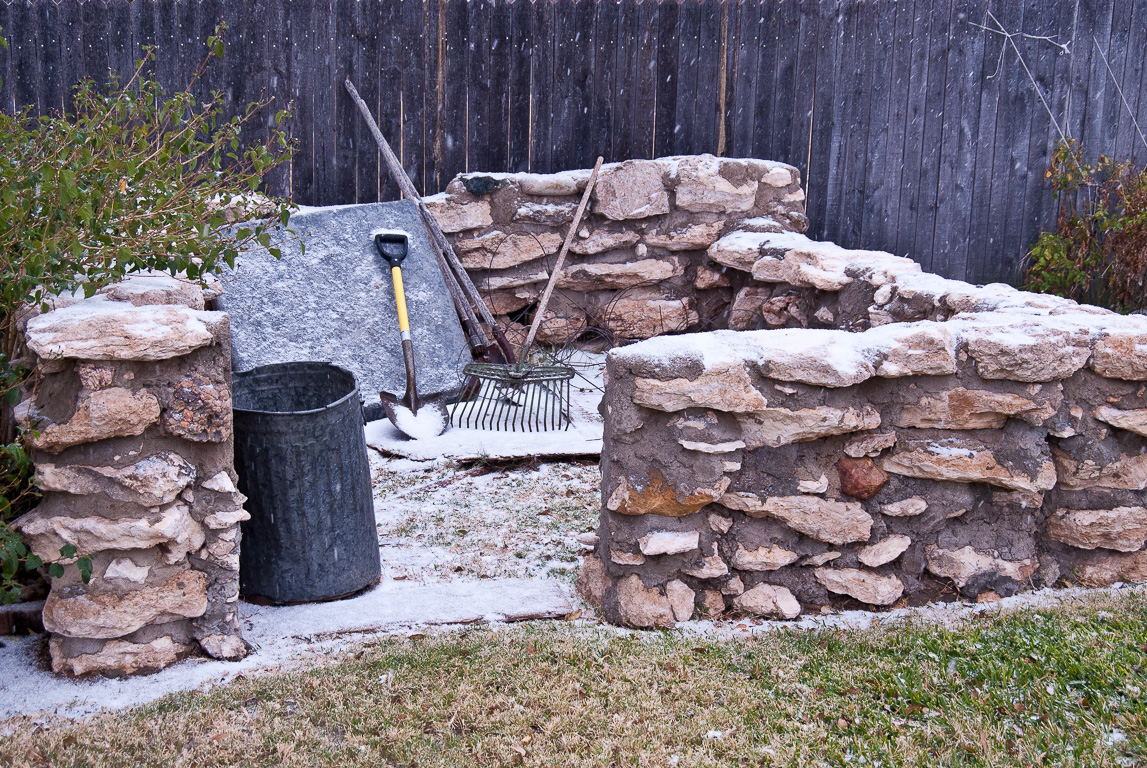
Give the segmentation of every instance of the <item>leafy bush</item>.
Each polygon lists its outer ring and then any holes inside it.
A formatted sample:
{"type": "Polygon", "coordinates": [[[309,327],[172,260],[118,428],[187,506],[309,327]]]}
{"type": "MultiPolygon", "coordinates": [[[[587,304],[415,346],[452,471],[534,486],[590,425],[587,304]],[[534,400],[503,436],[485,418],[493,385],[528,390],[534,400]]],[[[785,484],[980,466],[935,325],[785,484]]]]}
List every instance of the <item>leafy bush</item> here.
{"type": "Polygon", "coordinates": [[[1124,313],[1147,308],[1147,292],[1144,284],[1147,277],[1147,166],[1139,170],[1129,161],[1117,161],[1102,155],[1094,166],[1083,163],[1081,147],[1074,139],[1057,142],[1047,176],[1060,203],[1055,232],[1043,232],[1031,250],[1026,285],[1028,289],[1101,305],[1124,313]]]}
{"type": "MultiPolygon", "coordinates": [[[[75,88],[73,114],[31,118],[27,109],[15,115],[0,114],[0,282],[0,395],[9,407],[16,402],[29,372],[21,368],[17,321],[21,313],[38,306],[44,312],[52,295],[82,290],[86,297],[133,272],[156,269],[197,279],[233,262],[242,247],[257,243],[280,255],[273,237],[289,225],[289,203],[256,196],[265,174],[292,156],[292,146],[281,127],[289,112],[278,112],[264,142],[242,146],[241,130],[260,115],[267,102],[251,103],[229,120],[224,117],[226,101],[222,92],[214,92],[202,103],[191,93],[213,59],[223,56],[222,24],[208,42],[209,53],[184,91],[168,95],[156,81],[143,76],[144,64],[156,54],[149,48],[126,83],[113,76],[103,89],[88,79],[75,88]],[[229,221],[233,207],[259,197],[264,218],[241,226],[225,238],[217,234],[229,221]]],[[[17,441],[9,410],[1,400],[0,451],[0,603],[16,599],[18,566],[40,567],[6,523],[36,503],[31,468],[17,441]]],[[[72,551],[60,555],[66,561],[78,554],[72,551]]]]}

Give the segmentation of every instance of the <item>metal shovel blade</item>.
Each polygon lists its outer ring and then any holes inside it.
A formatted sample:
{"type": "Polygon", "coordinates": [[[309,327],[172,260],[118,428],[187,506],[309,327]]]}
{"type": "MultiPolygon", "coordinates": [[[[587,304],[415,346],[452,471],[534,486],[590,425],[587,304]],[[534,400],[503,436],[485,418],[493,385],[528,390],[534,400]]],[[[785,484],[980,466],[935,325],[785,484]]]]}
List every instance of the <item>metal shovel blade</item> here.
{"type": "Polygon", "coordinates": [[[438,395],[429,397],[421,402],[416,410],[407,403],[406,398],[401,398],[386,392],[380,392],[380,400],[389,420],[400,433],[413,440],[432,438],[442,434],[449,425],[449,413],[443,396],[438,395]]]}

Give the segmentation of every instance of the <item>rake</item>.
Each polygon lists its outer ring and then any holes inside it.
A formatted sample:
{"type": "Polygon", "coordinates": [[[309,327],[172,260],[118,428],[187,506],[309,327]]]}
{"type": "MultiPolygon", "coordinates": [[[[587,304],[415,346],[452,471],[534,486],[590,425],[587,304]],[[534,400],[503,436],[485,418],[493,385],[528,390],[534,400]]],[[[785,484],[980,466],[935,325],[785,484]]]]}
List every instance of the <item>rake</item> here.
{"type": "Polygon", "coordinates": [[[570,425],[570,383],[575,371],[567,365],[534,365],[529,363],[529,354],[572,240],[586,208],[603,160],[599,157],[590,176],[581,200],[537,308],[526,339],[514,364],[473,363],[464,367],[463,372],[468,378],[464,391],[477,391],[473,398],[456,404],[452,416],[454,426],[501,431],[542,431],[568,429],[570,425]]]}

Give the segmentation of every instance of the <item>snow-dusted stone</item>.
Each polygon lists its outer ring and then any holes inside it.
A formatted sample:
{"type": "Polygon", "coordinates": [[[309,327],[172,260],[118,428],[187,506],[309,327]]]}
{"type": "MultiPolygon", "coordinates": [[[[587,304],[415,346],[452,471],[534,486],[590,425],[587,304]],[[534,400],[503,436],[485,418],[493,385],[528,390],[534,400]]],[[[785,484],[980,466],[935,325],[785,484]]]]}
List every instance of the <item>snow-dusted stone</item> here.
{"type": "Polygon", "coordinates": [[[60,465],[43,463],[36,465],[36,483],[42,490],[84,495],[101,492],[118,501],[135,503],[150,507],[159,506],[169,503],[194,480],[196,475],[194,467],[178,455],[170,451],[161,451],[120,469],[79,465],[60,465]]]}
{"type": "Polygon", "coordinates": [[[746,550],[742,545],[738,543],[737,549],[732,558],[732,567],[738,570],[757,571],[768,571],[777,570],[794,562],[798,559],[799,555],[776,545],[772,545],[751,550],[746,550]]]}
{"type": "Polygon", "coordinates": [[[765,410],[768,400],[754,387],[751,377],[740,362],[716,366],[707,370],[695,379],[676,378],[665,381],[640,377],[635,380],[635,392],[633,402],[642,406],[666,412],[680,411],[692,407],[706,407],[725,412],[742,413],[765,410]]]}
{"type": "MultiPolygon", "coordinates": [[[[761,216],[742,219],[738,221],[733,229],[735,231],[740,231],[758,233],[778,233],[787,231],[788,227],[782,224],[775,218],[771,216],[761,216]]],[[[751,271],[752,264],[749,264],[745,271],[751,271]]]]}
{"type": "Polygon", "coordinates": [[[749,590],[736,596],[733,601],[734,607],[745,612],[765,617],[770,617],[786,619],[793,619],[800,615],[801,606],[791,592],[786,587],[768,584],[759,584],[749,590]]]}
{"type": "Polygon", "coordinates": [[[735,213],[751,210],[754,206],[758,184],[757,180],[748,176],[736,163],[709,155],[701,155],[680,160],[677,169],[676,206],[680,209],[693,212],[735,213]],[[737,181],[729,180],[739,176],[737,181]]]}
{"type": "Polygon", "coordinates": [[[1042,403],[1014,394],[962,388],[956,388],[936,395],[923,397],[918,404],[904,407],[897,422],[897,426],[933,429],[1001,429],[1009,417],[1018,417],[1034,425],[1039,425],[1055,414],[1056,409],[1051,403],[1042,403]]]}
{"type": "Polygon", "coordinates": [[[648,246],[662,248],[672,251],[697,250],[705,250],[718,239],[724,222],[718,221],[710,223],[694,223],[663,234],[649,233],[644,236],[644,241],[648,246]]]}
{"type": "Polygon", "coordinates": [[[671,554],[678,554],[698,549],[699,545],[699,535],[697,531],[654,531],[638,539],[639,547],[643,555],[648,556],[671,554]]]}
{"type": "Polygon", "coordinates": [[[693,297],[666,298],[663,291],[656,287],[635,288],[623,293],[602,310],[599,320],[602,327],[623,338],[646,339],[671,333],[684,331],[698,323],[700,318],[695,309],[693,297]]]}
{"type": "Polygon", "coordinates": [[[200,571],[186,571],[173,577],[164,584],[138,589],[122,595],[90,595],[81,587],[68,587],[52,590],[45,602],[43,613],[44,626],[47,631],[71,637],[106,639],[121,637],[150,624],[161,623],[181,618],[194,618],[203,615],[207,608],[207,575],[200,571]]]}
{"type": "Polygon", "coordinates": [[[794,167],[779,165],[775,167],[768,169],[761,178],[761,182],[769,186],[780,188],[786,187],[797,182],[798,173],[794,167]]]}
{"type": "Polygon", "coordinates": [[[742,438],[750,450],[764,446],[775,447],[858,431],[874,429],[880,426],[881,421],[879,413],[870,406],[866,405],[859,408],[840,408],[824,406],[794,410],[782,408],[765,408],[746,413],[738,417],[742,432],[742,438]]]}
{"type": "Polygon", "coordinates": [[[896,452],[881,459],[880,466],[887,472],[924,479],[958,482],[982,482],[1013,490],[1034,491],[1046,491],[1055,486],[1057,478],[1055,466],[1045,444],[1024,447],[1037,453],[1024,457],[1027,461],[1001,461],[985,444],[971,437],[962,436],[935,440],[920,438],[901,438],[896,452]]]}
{"type": "Polygon", "coordinates": [[[463,266],[468,269],[505,269],[523,264],[559,252],[562,242],[562,237],[555,233],[539,233],[535,234],[514,234],[495,239],[483,238],[485,247],[481,249],[460,250],[459,258],[463,266]]]}
{"type": "Polygon", "coordinates": [[[34,553],[45,561],[56,559],[62,546],[73,544],[82,555],[104,550],[131,550],[162,546],[167,562],[179,562],[187,553],[198,550],[204,543],[205,535],[202,527],[191,516],[188,507],[179,502],[143,517],[107,518],[95,515],[79,517],[57,516],[43,516],[39,507],[21,518],[14,524],[28,540],[34,553]]]}
{"type": "Polygon", "coordinates": [[[1082,549],[1102,548],[1125,552],[1141,550],[1147,542],[1147,508],[1140,506],[1119,506],[1112,509],[1089,509],[1079,510],[1059,509],[1047,520],[1047,535],[1052,539],[1082,549]]]}
{"type": "Polygon", "coordinates": [[[1138,491],[1147,489],[1147,454],[1133,455],[1125,455],[1101,465],[1089,459],[1079,460],[1059,447],[1053,447],[1051,451],[1061,487],[1070,490],[1081,490],[1091,488],[1105,488],[1138,491]]]}
{"type": "Polygon", "coordinates": [[[867,541],[870,536],[872,519],[857,502],[840,502],[813,496],[773,496],[762,501],[755,493],[725,493],[718,502],[727,508],[744,512],[754,518],[769,517],[777,519],[799,532],[823,542],[839,545],[844,543],[867,541]]]}
{"type": "Polygon", "coordinates": [[[893,517],[906,517],[917,516],[923,513],[928,507],[928,503],[923,497],[915,496],[895,502],[882,505],[880,508],[882,514],[893,517]]]}
{"type": "Polygon", "coordinates": [[[527,202],[521,203],[513,216],[512,221],[555,227],[563,226],[571,222],[576,213],[578,201],[574,200],[561,203],[549,203],[527,202]]]}
{"type": "Polygon", "coordinates": [[[725,476],[713,486],[692,488],[670,486],[660,471],[654,468],[649,481],[644,487],[631,486],[623,476],[606,501],[606,508],[610,511],[628,515],[654,514],[672,517],[683,517],[696,512],[721,498],[732,480],[725,476]]]}
{"type": "Polygon", "coordinates": [[[876,369],[876,375],[888,378],[923,375],[948,375],[956,372],[956,338],[943,323],[922,322],[918,323],[901,323],[869,330],[863,334],[869,347],[881,360],[876,369]]]}
{"type": "Polygon", "coordinates": [[[877,567],[893,561],[901,555],[911,544],[911,539],[908,535],[896,534],[887,537],[874,544],[863,547],[858,550],[858,560],[864,565],[871,567],[877,567]]]}
{"type": "Polygon", "coordinates": [[[235,635],[226,635],[216,634],[200,638],[198,642],[206,654],[212,658],[229,661],[237,661],[245,657],[247,653],[247,649],[242,639],[235,635]]]}
{"type": "Polygon", "coordinates": [[[977,315],[974,320],[964,321],[963,336],[969,355],[975,360],[977,372],[983,379],[1004,379],[1026,382],[1044,382],[1067,378],[1084,366],[1091,354],[1089,333],[1067,324],[1053,322],[1052,318],[996,312],[977,315]]]}
{"type": "Polygon", "coordinates": [[[666,597],[669,602],[673,614],[677,622],[689,621],[692,617],[695,605],[696,593],[683,582],[675,579],[667,583],[665,589],[666,597]]]}
{"type": "Polygon", "coordinates": [[[671,279],[684,273],[684,263],[658,259],[644,259],[619,264],[601,263],[584,263],[567,265],[559,276],[557,282],[559,288],[581,291],[591,291],[613,289],[622,289],[671,279]]]}
{"type": "Polygon", "coordinates": [[[177,643],[169,636],[164,636],[145,643],[137,643],[120,640],[110,640],[97,652],[65,657],[62,652],[62,637],[53,637],[50,643],[53,673],[80,676],[97,672],[105,674],[115,672],[128,675],[156,671],[189,656],[195,648],[192,644],[177,643]]]}
{"type": "Polygon", "coordinates": [[[74,415],[66,423],[41,425],[29,432],[28,443],[32,448],[55,454],[69,447],[115,437],[141,435],[147,427],[159,419],[160,409],[157,397],[146,391],[132,392],[124,388],[114,387],[93,392],[81,400],[74,415]]]}
{"type": "MultiPolygon", "coordinates": [[[[736,230],[725,235],[712,244],[706,251],[709,259],[719,264],[746,272],[752,272],[754,266],[761,257],[762,248],[767,244],[772,243],[774,237],[792,234],[792,233],[757,232],[741,230],[736,230]]],[[[796,246],[799,242],[793,239],[792,244],[796,246]]]]}
{"type": "MultiPolygon", "coordinates": [[[[803,246],[785,251],[780,257],[773,255],[772,243],[766,243],[762,249],[762,257],[752,266],[753,279],[763,282],[783,282],[802,287],[810,287],[825,291],[838,291],[851,283],[853,278],[846,273],[846,269],[853,260],[853,253],[833,244],[808,240],[803,246]]],[[[781,237],[774,235],[774,243],[781,237]]]]}
{"type": "Polygon", "coordinates": [[[453,233],[489,226],[493,223],[490,201],[483,199],[470,199],[445,192],[423,198],[428,209],[444,233],[453,233]]]}
{"type": "Polygon", "coordinates": [[[1109,324],[1105,333],[1095,341],[1090,367],[1097,373],[1104,377],[1134,381],[1147,381],[1147,320],[1141,316],[1130,316],[1109,324]]]}
{"type": "Polygon", "coordinates": [[[1118,428],[1133,432],[1140,435],[1147,436],[1147,409],[1123,410],[1108,406],[1101,406],[1094,411],[1095,418],[1118,428]]]}
{"type": "Polygon", "coordinates": [[[669,600],[658,588],[646,588],[638,575],[632,574],[619,580],[616,591],[620,615],[623,623],[638,628],[670,628],[677,622],[669,600]]]}
{"type": "Polygon", "coordinates": [[[834,569],[828,568],[818,568],[814,570],[814,577],[829,591],[850,596],[864,603],[881,606],[893,604],[903,594],[903,584],[895,575],[881,575],[853,568],[834,569]]]}
{"type": "Polygon", "coordinates": [[[1086,561],[1077,565],[1075,570],[1084,586],[1105,586],[1118,582],[1147,583],[1147,550],[1131,553],[1118,553],[1098,551],[1086,561]]]}
{"type": "Polygon", "coordinates": [[[587,238],[575,238],[570,244],[570,252],[581,255],[589,255],[616,250],[627,249],[637,244],[640,239],[639,233],[626,231],[616,232],[601,229],[591,232],[587,238]]]}
{"type": "Polygon", "coordinates": [[[605,593],[610,585],[609,579],[605,572],[604,564],[597,557],[587,555],[584,559],[575,582],[576,591],[591,605],[600,608],[603,603],[605,593]]]}
{"type": "Polygon", "coordinates": [[[547,174],[526,173],[502,174],[481,174],[506,179],[517,184],[520,190],[527,195],[544,196],[559,196],[574,195],[584,190],[591,173],[591,169],[579,169],[547,174]]]}
{"type": "Polygon", "coordinates": [[[896,433],[892,431],[880,433],[871,433],[854,437],[844,446],[844,453],[848,456],[854,458],[868,457],[873,458],[878,456],[885,450],[894,446],[896,441],[896,433]]]}
{"type": "Polygon", "coordinates": [[[27,346],[41,358],[70,358],[88,360],[155,361],[178,357],[215,342],[216,335],[226,328],[227,318],[224,313],[199,311],[183,306],[136,306],[125,302],[111,301],[100,295],[82,302],[35,317],[28,322],[26,336],[27,346]]]}
{"type": "Polygon", "coordinates": [[[961,590],[975,577],[987,574],[1002,576],[1018,582],[1026,581],[1038,568],[1038,560],[1034,557],[1016,561],[1001,559],[995,551],[985,553],[977,550],[971,546],[966,546],[957,550],[947,550],[934,545],[926,548],[926,568],[933,574],[946,578],[951,578],[961,590]]]}
{"type": "Polygon", "coordinates": [[[709,579],[722,577],[729,573],[729,569],[725,561],[720,557],[716,555],[702,558],[701,565],[689,568],[685,568],[682,572],[686,575],[701,579],[709,579]]]}
{"type": "Polygon", "coordinates": [[[145,273],[132,275],[99,291],[113,301],[128,302],[135,306],[162,305],[171,305],[184,306],[194,310],[203,310],[205,305],[204,288],[196,282],[183,278],[178,278],[164,272],[150,271],[145,273]]]}
{"type": "Polygon", "coordinates": [[[656,162],[645,160],[631,160],[601,170],[593,191],[593,212],[614,220],[639,219],[668,213],[670,209],[668,194],[662,182],[662,169],[656,162]]]}
{"type": "Polygon", "coordinates": [[[746,446],[744,442],[740,440],[729,441],[721,443],[710,443],[691,441],[682,439],[678,439],[678,443],[684,448],[688,450],[711,454],[721,454],[734,452],[745,448],[746,446]]]}
{"type": "Polygon", "coordinates": [[[543,265],[529,264],[505,270],[481,273],[475,276],[473,281],[475,285],[483,295],[487,292],[504,290],[521,286],[526,286],[548,280],[549,274],[543,265]]]}

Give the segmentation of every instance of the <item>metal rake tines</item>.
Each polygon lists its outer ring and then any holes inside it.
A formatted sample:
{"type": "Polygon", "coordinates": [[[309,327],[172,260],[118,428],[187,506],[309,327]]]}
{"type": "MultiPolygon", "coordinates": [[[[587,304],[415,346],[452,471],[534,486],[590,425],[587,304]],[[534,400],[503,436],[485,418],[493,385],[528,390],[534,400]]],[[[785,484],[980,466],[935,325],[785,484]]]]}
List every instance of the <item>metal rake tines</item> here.
{"type": "MultiPolygon", "coordinates": [[[[477,429],[520,431],[542,431],[568,429],[570,425],[570,381],[574,373],[571,369],[558,366],[534,366],[519,368],[514,366],[483,364],[471,364],[464,367],[464,374],[478,383],[477,391],[471,399],[459,402],[453,409],[452,422],[455,426],[477,429]]],[[[471,384],[463,390],[474,391],[471,384]]]]}

